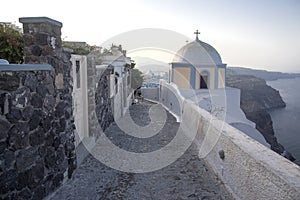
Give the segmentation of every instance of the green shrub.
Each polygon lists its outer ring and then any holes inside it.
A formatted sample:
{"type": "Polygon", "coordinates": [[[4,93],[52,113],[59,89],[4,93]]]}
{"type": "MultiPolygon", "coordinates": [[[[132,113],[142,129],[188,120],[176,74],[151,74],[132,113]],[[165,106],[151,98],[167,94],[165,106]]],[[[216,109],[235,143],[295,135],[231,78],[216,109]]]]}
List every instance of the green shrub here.
{"type": "Polygon", "coordinates": [[[82,46],[80,46],[76,45],[76,42],[71,42],[63,41],[62,46],[66,48],[72,49],[74,51],[71,53],[81,55],[88,55],[90,53],[94,51],[95,47],[96,46],[91,46],[87,44],[86,44],[82,46]]]}
{"type": "Polygon", "coordinates": [[[24,43],[23,34],[16,30],[8,26],[0,25],[0,58],[6,60],[10,63],[15,63],[19,64],[24,62],[24,43]]]}

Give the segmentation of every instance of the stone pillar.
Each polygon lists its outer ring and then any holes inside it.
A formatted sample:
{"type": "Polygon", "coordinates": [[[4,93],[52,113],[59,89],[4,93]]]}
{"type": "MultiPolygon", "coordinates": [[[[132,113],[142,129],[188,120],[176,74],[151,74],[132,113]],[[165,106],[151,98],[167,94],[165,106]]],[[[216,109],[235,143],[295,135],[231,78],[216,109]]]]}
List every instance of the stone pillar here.
{"type": "Polygon", "coordinates": [[[53,56],[57,51],[61,50],[62,44],[61,37],[61,33],[62,23],[46,17],[28,17],[26,18],[20,18],[19,20],[23,25],[24,36],[25,50],[25,63],[47,63],[51,60],[47,60],[48,56],[53,56]]]}
{"type": "MultiPolygon", "coordinates": [[[[72,74],[72,63],[70,62],[71,54],[63,50],[62,46],[61,33],[62,23],[52,19],[45,17],[30,17],[26,18],[20,18],[19,22],[23,23],[24,36],[25,50],[25,63],[37,63],[41,64],[46,63],[50,64],[54,69],[53,75],[55,80],[54,84],[54,88],[55,92],[53,96],[56,97],[56,112],[61,112],[62,116],[64,119],[66,125],[65,130],[69,137],[74,137],[73,128],[72,98],[73,83],[72,74]]],[[[68,145],[67,149],[73,152],[73,145],[68,145]]]]}
{"type": "Polygon", "coordinates": [[[72,84],[70,54],[63,51],[61,44],[61,23],[45,17],[39,18],[21,18],[20,21],[24,26],[25,58],[26,64],[16,65],[12,64],[0,65],[0,199],[42,199],[56,189],[67,175],[71,177],[73,171],[76,166],[75,148],[74,141],[74,128],[72,108],[72,84]]]}
{"type": "Polygon", "coordinates": [[[88,96],[88,111],[89,115],[88,118],[89,132],[90,136],[96,137],[96,139],[99,135],[100,130],[101,130],[97,119],[96,110],[95,98],[96,88],[96,79],[95,81],[96,75],[96,71],[95,56],[93,55],[88,55],[87,58],[87,72],[88,86],[87,84],[88,92],[87,90],[88,96]]]}
{"type": "Polygon", "coordinates": [[[31,155],[29,151],[27,156],[42,156],[41,167],[44,171],[42,181],[35,187],[42,187],[44,191],[42,197],[48,194],[61,184],[66,175],[71,176],[73,171],[76,167],[76,160],[74,140],[74,121],[72,107],[72,93],[73,87],[72,72],[72,68],[70,60],[71,55],[63,50],[62,46],[61,33],[62,23],[46,17],[30,17],[28,18],[20,18],[19,21],[23,24],[25,49],[25,63],[34,64],[49,64],[55,69],[47,73],[29,73],[24,75],[25,84],[29,85],[28,92],[30,89],[31,97],[31,103],[33,107],[33,113],[41,114],[42,118],[39,124],[36,123],[38,130],[44,130],[39,133],[43,135],[44,141],[37,149],[44,153],[31,155]]]}
{"type": "MultiPolygon", "coordinates": [[[[28,18],[20,18],[20,22],[23,23],[24,35],[24,41],[25,45],[24,49],[25,55],[25,63],[40,63],[38,64],[46,63],[50,64],[55,70],[55,85],[58,90],[72,88],[72,82],[71,71],[72,69],[70,60],[71,56],[70,53],[63,51],[62,46],[61,33],[62,23],[46,17],[30,17],[28,18]]],[[[68,93],[71,91],[65,91],[68,93]]]]}

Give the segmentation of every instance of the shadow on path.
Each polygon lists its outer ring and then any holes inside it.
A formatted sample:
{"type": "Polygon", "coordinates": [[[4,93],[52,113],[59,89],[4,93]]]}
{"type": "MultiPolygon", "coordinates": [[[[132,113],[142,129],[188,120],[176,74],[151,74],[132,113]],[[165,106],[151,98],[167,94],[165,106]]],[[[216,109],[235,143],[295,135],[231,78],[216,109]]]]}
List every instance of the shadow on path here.
{"type": "MultiPolygon", "coordinates": [[[[72,178],[65,183],[55,194],[51,199],[53,200],[72,199],[99,199],[103,200],[110,199],[120,199],[137,200],[150,199],[157,200],[202,199],[233,199],[223,185],[203,160],[200,160],[197,155],[196,145],[192,145],[181,158],[165,168],[153,172],[137,174],[121,172],[106,166],[90,155],[85,160],[75,172],[72,178]]],[[[155,136],[145,139],[135,138],[126,134],[119,129],[114,122],[105,132],[112,142],[122,148],[130,151],[139,152],[144,152],[153,151],[165,145],[172,140],[177,131],[179,124],[171,114],[167,113],[167,121],[163,129],[155,136]]],[[[135,122],[139,125],[144,126],[148,124],[150,120],[148,113],[151,103],[145,101],[130,107],[130,114],[135,122]]]]}

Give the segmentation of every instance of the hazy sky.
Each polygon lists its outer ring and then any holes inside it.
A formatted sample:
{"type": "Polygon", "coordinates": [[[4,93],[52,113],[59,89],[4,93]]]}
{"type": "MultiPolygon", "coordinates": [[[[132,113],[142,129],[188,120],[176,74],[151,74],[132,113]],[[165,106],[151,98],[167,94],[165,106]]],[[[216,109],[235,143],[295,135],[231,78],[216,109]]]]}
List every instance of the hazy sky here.
{"type": "MultiPolygon", "coordinates": [[[[92,45],[100,45],[109,39],[124,32],[142,28],[161,28],[177,32],[189,38],[194,38],[193,32],[198,28],[201,33],[199,39],[215,47],[222,57],[223,62],[231,66],[243,66],[278,71],[300,72],[300,0],[202,0],[139,0],[95,0],[75,1],[53,0],[49,1],[33,0],[20,1],[14,0],[9,0],[1,3],[0,21],[11,22],[18,22],[19,17],[47,16],[63,23],[63,37],[67,40],[85,41],[92,45]]],[[[147,40],[146,36],[140,35],[143,39],[147,40]]]]}

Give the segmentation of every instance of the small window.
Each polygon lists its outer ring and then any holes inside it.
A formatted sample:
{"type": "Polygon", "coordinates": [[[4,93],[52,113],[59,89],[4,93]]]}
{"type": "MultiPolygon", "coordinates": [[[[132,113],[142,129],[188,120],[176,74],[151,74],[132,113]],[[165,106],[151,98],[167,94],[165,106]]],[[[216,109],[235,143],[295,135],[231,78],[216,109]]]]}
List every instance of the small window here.
{"type": "Polygon", "coordinates": [[[80,88],[80,61],[78,60],[76,60],[76,80],[77,84],[76,82],[77,88],[80,88]]]}

